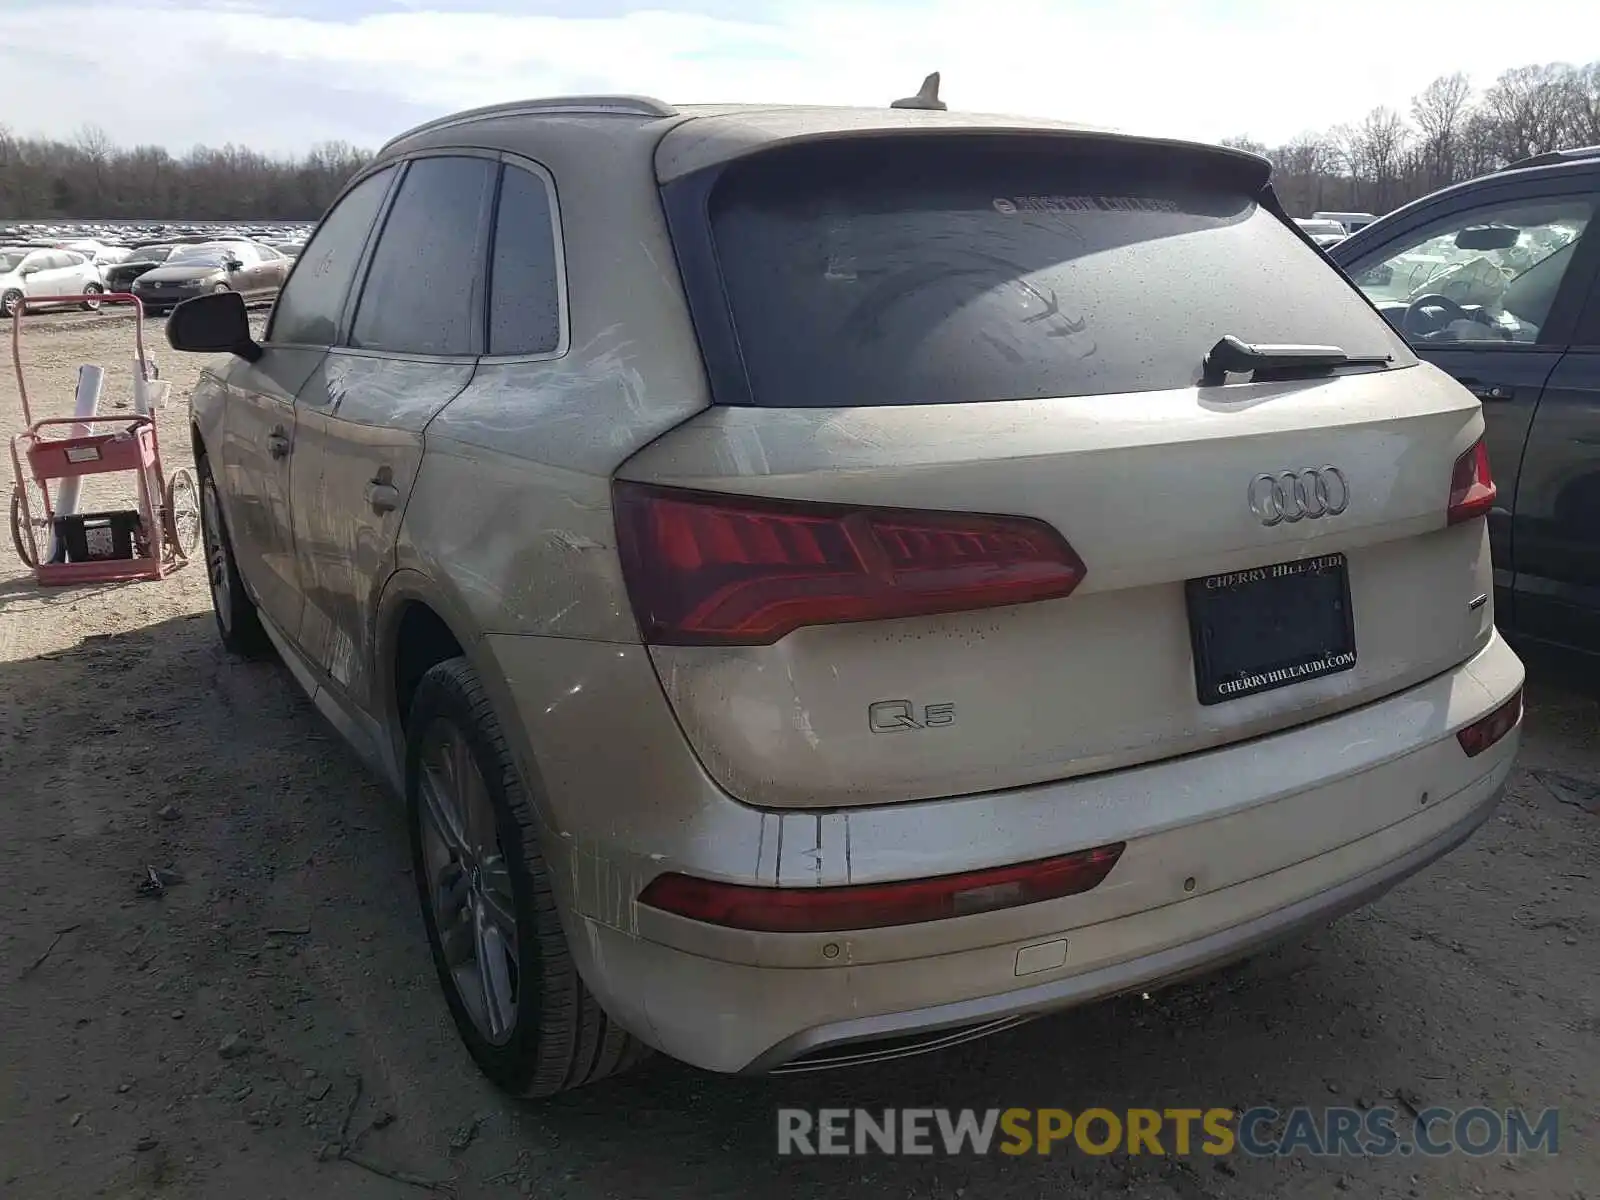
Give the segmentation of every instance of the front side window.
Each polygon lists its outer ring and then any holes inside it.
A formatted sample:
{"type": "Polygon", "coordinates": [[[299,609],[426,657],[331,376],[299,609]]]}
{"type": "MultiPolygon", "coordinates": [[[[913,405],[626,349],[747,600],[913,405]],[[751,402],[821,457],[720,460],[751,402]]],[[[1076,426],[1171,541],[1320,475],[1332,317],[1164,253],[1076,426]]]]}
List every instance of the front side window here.
{"type": "Polygon", "coordinates": [[[276,301],[266,340],[286,344],[329,345],[336,340],[339,321],[366,242],[396,169],[390,166],[364,179],[340,199],[310,240],[276,301]]]}
{"type": "Polygon", "coordinates": [[[482,300],[487,226],[497,169],[496,162],[476,157],[419,158],[410,165],[380,234],[356,313],[350,343],[355,348],[403,353],[454,356],[481,353],[482,300]]]}
{"type": "Polygon", "coordinates": [[[1143,147],[1073,147],[1030,138],[924,139],[884,147],[871,141],[826,143],[771,151],[728,167],[710,196],[710,222],[721,286],[701,287],[701,303],[728,305],[749,397],[736,401],[785,407],[958,403],[1144,391],[1195,385],[1208,350],[1227,334],[1247,342],[1334,345],[1353,356],[1406,358],[1405,348],[1329,265],[1222,163],[1174,162],[1143,147]]]}
{"type": "Polygon", "coordinates": [[[1378,256],[1351,264],[1351,276],[1396,328],[1416,345],[1471,344],[1537,344],[1579,242],[1595,211],[1595,196],[1567,196],[1535,201],[1521,200],[1459,212],[1435,221],[1379,251],[1378,256]]]}

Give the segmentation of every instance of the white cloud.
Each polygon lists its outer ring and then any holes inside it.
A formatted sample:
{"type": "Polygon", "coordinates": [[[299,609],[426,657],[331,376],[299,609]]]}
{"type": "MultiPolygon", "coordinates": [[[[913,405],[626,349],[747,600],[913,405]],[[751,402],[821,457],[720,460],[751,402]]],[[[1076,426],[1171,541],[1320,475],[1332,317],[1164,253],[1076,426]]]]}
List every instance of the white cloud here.
{"type": "Polygon", "coordinates": [[[1271,142],[1359,116],[1380,102],[1404,109],[1409,97],[1438,74],[1464,69],[1482,86],[1506,68],[1551,58],[1551,33],[1583,24],[1600,33],[1600,19],[1565,0],[1522,0],[1511,20],[1502,0],[1457,0],[1448,7],[1350,0],[1331,7],[1244,0],[1205,3],[1176,0],[929,0],[925,3],[777,0],[757,18],[731,19],[662,10],[585,18],[402,11],[351,19],[274,16],[247,6],[182,7],[159,0],[55,0],[49,7],[0,12],[0,120],[20,130],[62,133],[93,120],[119,140],[158,141],[173,145],[234,140],[289,150],[331,136],[373,143],[426,115],[518,96],[601,90],[643,92],[674,100],[759,100],[878,104],[911,91],[927,71],[940,68],[951,107],[1063,117],[1139,131],[1210,139],[1244,131],[1271,142]]]}

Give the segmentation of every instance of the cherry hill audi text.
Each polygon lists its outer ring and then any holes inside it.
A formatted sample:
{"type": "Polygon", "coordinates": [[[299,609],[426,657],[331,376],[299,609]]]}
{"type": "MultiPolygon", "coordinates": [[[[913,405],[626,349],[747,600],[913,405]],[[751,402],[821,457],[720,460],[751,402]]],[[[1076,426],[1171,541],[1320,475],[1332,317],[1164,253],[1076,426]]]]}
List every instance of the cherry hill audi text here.
{"type": "Polygon", "coordinates": [[[226,353],[205,371],[191,405],[217,628],[236,653],[276,651],[330,719],[407,803],[419,900],[439,979],[466,1047],[490,1078],[518,1094],[547,1094],[616,1072],[651,1047],[719,1072],[813,1069],[931,1048],[1221,963],[1366,901],[1460,843],[1492,811],[1516,749],[1523,667],[1495,632],[1485,517],[1496,499],[1476,400],[1424,363],[1282,213],[1261,158],[1213,146],[1121,136],[1063,123],[944,112],[932,82],[893,108],[682,107],[629,96],[513,102],[431,122],[390,142],[335,203],[299,257],[259,342],[236,294],[185,301],[166,326],[175,347],[226,353]]]}

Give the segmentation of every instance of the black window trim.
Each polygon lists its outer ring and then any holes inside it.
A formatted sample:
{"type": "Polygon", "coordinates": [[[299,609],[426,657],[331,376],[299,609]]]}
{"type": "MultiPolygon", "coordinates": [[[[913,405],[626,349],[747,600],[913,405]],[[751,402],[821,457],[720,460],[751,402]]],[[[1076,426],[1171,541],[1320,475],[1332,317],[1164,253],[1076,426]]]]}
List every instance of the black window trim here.
{"type": "Polygon", "coordinates": [[[473,297],[476,320],[469,325],[476,343],[467,354],[447,355],[357,347],[349,344],[360,301],[365,291],[375,252],[412,164],[422,159],[439,158],[477,158],[498,164],[502,156],[499,152],[476,147],[450,147],[417,151],[399,160],[402,170],[387,193],[366,243],[340,319],[337,340],[329,349],[345,356],[449,364],[470,364],[478,362],[487,343],[487,283],[490,267],[487,256],[491,248],[494,212],[498,205],[499,167],[495,170],[489,218],[480,230],[477,252],[483,259],[485,269],[473,297]]]}
{"type": "Polygon", "coordinates": [[[570,351],[571,338],[568,283],[563,230],[557,186],[552,172],[539,162],[508,152],[498,154],[501,167],[496,180],[493,208],[490,216],[483,311],[483,347],[488,350],[493,294],[493,275],[499,211],[505,174],[508,169],[520,169],[541,180],[546,193],[551,220],[555,280],[557,291],[558,340],[555,348],[549,351],[492,355],[486,352],[479,358],[485,365],[495,365],[558,360],[570,351]]]}
{"type": "MultiPolygon", "coordinates": [[[[343,300],[333,343],[273,342],[272,335],[279,311],[278,301],[274,301],[262,339],[263,346],[299,349],[333,349],[343,338],[351,294],[356,290],[356,280],[364,277],[364,269],[374,240],[374,234],[386,216],[399,180],[404,173],[402,162],[390,160],[372,166],[352,177],[324,213],[306,239],[307,247],[319,233],[329,218],[354,190],[371,178],[386,171],[393,172],[384,193],[380,199],[376,214],[365,235],[355,274],[343,300]]],[[[279,298],[288,289],[304,255],[295,258],[285,279],[279,289],[279,298]]]]}
{"type": "MultiPolygon", "coordinates": [[[[1361,249],[1359,261],[1380,262],[1379,256],[1423,228],[1460,213],[1492,207],[1528,203],[1572,195],[1592,195],[1595,199],[1595,211],[1578,240],[1571,265],[1563,278],[1545,322],[1540,326],[1541,340],[1533,343],[1467,341],[1411,344],[1414,352],[1440,351],[1476,353],[1545,354],[1570,348],[1580,332],[1580,322],[1600,252],[1600,174],[1577,171],[1553,177],[1546,175],[1534,180],[1507,180],[1476,189],[1449,192],[1432,203],[1423,203],[1372,249],[1361,249]]],[[[1356,271],[1340,268],[1354,282],[1356,271]]]]}

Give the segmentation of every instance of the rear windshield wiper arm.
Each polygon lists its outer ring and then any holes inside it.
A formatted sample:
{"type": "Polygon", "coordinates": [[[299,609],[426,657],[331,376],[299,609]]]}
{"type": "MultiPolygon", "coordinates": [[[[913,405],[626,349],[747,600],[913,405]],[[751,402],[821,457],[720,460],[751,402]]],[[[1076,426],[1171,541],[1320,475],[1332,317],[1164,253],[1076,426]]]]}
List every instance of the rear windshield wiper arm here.
{"type": "Polygon", "coordinates": [[[1229,373],[1242,373],[1259,371],[1316,370],[1344,366],[1384,365],[1393,361],[1391,355],[1355,357],[1336,346],[1275,344],[1249,344],[1232,335],[1224,335],[1204,357],[1201,383],[1219,383],[1229,373]]]}

